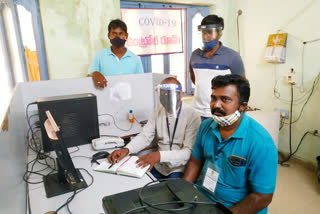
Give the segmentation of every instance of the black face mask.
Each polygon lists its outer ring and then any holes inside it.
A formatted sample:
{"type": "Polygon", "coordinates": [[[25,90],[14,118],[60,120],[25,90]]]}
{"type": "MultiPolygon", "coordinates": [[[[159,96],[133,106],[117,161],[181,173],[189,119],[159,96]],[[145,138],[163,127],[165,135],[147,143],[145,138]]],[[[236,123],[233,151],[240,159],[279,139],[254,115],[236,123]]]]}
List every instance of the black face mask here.
{"type": "Polygon", "coordinates": [[[124,45],[126,41],[125,39],[122,39],[118,37],[114,37],[116,38],[110,39],[111,44],[116,47],[119,48],[123,46],[124,46],[124,45]]]}

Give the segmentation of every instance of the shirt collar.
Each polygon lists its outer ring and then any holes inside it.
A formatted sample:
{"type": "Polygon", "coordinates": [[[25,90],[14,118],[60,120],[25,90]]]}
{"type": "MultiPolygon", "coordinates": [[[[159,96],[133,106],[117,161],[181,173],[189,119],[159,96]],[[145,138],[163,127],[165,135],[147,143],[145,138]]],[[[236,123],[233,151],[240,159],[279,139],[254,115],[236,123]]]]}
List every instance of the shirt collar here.
{"type": "MultiPolygon", "coordinates": [[[[126,52],[122,58],[131,57],[134,55],[126,46],[125,49],[126,47],[126,52]]],[[[112,55],[116,57],[116,55],[111,51],[111,47],[110,46],[107,50],[107,54],[110,55],[112,55]]]]}
{"type": "MultiPolygon", "coordinates": [[[[225,142],[230,139],[233,138],[240,138],[244,139],[246,137],[249,123],[248,115],[247,117],[246,112],[244,112],[240,124],[234,134],[224,141],[225,142]]],[[[222,141],[218,126],[218,125],[213,119],[213,121],[210,126],[211,127],[214,134],[215,134],[221,144],[222,141]]]]}

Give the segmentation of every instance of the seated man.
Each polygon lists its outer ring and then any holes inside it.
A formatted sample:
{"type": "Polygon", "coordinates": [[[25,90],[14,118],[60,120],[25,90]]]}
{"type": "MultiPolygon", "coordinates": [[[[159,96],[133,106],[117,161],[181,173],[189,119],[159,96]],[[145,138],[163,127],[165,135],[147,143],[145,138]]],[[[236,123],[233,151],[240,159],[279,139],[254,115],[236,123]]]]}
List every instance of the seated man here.
{"type": "Polygon", "coordinates": [[[131,74],[143,73],[143,69],[141,61],[139,57],[132,52],[127,48],[125,46],[126,39],[128,38],[127,27],[123,21],[117,19],[111,21],[108,26],[108,37],[110,41],[112,46],[104,49],[97,53],[94,59],[89,68],[88,75],[92,77],[97,88],[103,88],[107,86],[107,81],[104,76],[131,74]]]}
{"type": "Polygon", "coordinates": [[[210,106],[213,118],[205,120],[200,127],[190,161],[188,163],[183,178],[190,182],[195,182],[202,169],[202,176],[198,182],[207,190],[205,194],[215,201],[219,199],[235,214],[258,213],[267,213],[267,207],[271,202],[276,183],[277,167],[277,150],[271,137],[267,131],[256,121],[246,115],[245,111],[250,94],[250,89],[249,82],[245,79],[237,75],[231,74],[223,76],[218,76],[212,79],[212,93],[210,106]]]}
{"type": "Polygon", "coordinates": [[[147,123],[143,128],[140,134],[135,137],[125,148],[113,152],[108,157],[109,162],[116,163],[128,154],[137,153],[150,145],[156,136],[158,151],[140,156],[137,162],[139,166],[143,166],[144,167],[150,164],[151,173],[158,179],[167,178],[174,178],[181,177],[183,174],[184,168],[190,157],[194,143],[196,138],[196,134],[200,125],[200,116],[189,106],[181,101],[182,92],[181,83],[176,79],[172,77],[169,77],[162,81],[160,85],[160,101],[161,105],[153,111],[147,123]]]}

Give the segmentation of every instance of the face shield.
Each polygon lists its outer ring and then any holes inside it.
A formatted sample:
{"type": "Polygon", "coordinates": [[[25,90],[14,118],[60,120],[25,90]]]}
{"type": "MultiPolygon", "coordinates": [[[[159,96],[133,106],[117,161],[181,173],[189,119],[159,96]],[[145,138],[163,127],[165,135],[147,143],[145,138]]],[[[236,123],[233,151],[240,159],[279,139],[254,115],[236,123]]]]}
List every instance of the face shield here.
{"type": "Polygon", "coordinates": [[[162,106],[164,109],[165,107],[166,112],[174,117],[178,116],[177,115],[177,108],[179,108],[181,103],[182,92],[182,88],[181,85],[174,84],[170,83],[164,83],[157,86],[156,91],[156,103],[155,108],[157,109],[162,106]]]}
{"type": "Polygon", "coordinates": [[[223,28],[220,24],[211,24],[207,25],[199,25],[198,28],[202,35],[202,40],[204,44],[204,45],[203,49],[209,51],[213,49],[216,45],[218,42],[219,35],[221,35],[223,28]]]}

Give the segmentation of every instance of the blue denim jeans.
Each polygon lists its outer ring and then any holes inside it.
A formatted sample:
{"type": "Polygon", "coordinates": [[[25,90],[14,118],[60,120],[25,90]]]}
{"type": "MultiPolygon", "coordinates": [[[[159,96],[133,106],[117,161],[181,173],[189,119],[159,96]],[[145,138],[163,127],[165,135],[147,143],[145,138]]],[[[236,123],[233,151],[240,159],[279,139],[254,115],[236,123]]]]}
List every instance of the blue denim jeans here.
{"type": "Polygon", "coordinates": [[[182,177],[183,173],[184,172],[174,172],[170,174],[167,176],[162,175],[160,172],[159,172],[153,167],[151,171],[150,171],[153,176],[157,179],[160,180],[158,179],[174,178],[178,178],[182,177]]]}
{"type": "Polygon", "coordinates": [[[211,118],[212,117],[208,117],[200,116],[201,120],[201,122],[202,122],[207,119],[211,118]]]}

